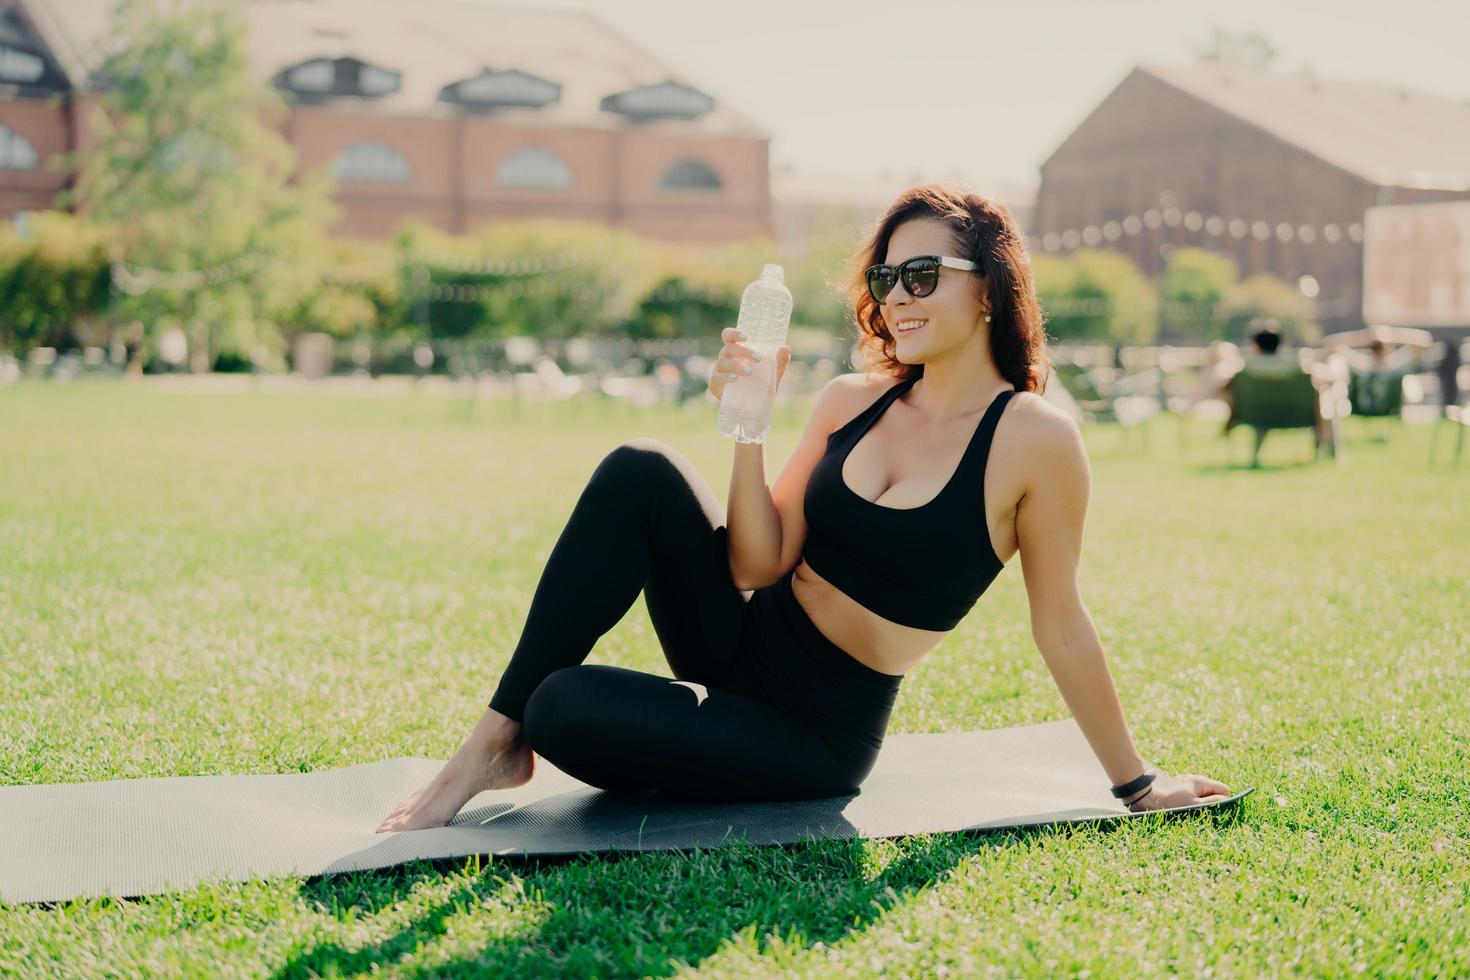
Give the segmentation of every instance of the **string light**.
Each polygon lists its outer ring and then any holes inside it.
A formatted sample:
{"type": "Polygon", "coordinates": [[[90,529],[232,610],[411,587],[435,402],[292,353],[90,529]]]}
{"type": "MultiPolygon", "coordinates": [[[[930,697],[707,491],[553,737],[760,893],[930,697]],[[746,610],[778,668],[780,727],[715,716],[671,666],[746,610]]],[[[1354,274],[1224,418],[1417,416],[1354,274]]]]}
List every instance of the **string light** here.
{"type": "Polygon", "coordinates": [[[1352,243],[1361,243],[1364,238],[1363,222],[1353,222],[1343,226],[1337,222],[1295,224],[1287,221],[1271,222],[1260,219],[1249,220],[1193,210],[1185,211],[1172,205],[1164,208],[1150,208],[1118,218],[1110,219],[1099,226],[1094,224],[1048,232],[1040,236],[1026,234],[1027,246],[1047,252],[1070,251],[1081,245],[1096,246],[1102,241],[1115,242],[1123,238],[1136,236],[1145,230],[1182,226],[1191,233],[1203,232],[1211,238],[1229,237],[1238,241],[1250,237],[1262,242],[1275,239],[1283,243],[1295,241],[1310,245],[1320,241],[1334,245],[1345,238],[1352,243]]]}
{"type": "MultiPolygon", "coordinates": [[[[470,258],[417,250],[397,254],[351,266],[325,269],[320,279],[337,284],[357,284],[407,269],[441,270],[456,275],[497,276],[505,281],[494,283],[425,283],[427,299],[436,303],[478,303],[492,296],[511,297],[528,295],[549,278],[577,267],[582,260],[575,251],[567,250],[553,254],[503,259],[470,258]]],[[[205,270],[170,270],[140,267],[123,262],[112,263],[113,280],[123,292],[134,295],[157,289],[182,291],[193,290],[242,277],[266,265],[295,266],[290,260],[257,251],[205,270]]],[[[695,302],[710,305],[732,305],[738,302],[735,292],[724,293],[689,284],[664,283],[641,297],[641,303],[695,302]]],[[[589,300],[606,297],[606,287],[602,283],[562,278],[554,286],[561,294],[589,300]]]]}
{"type": "MultiPolygon", "coordinates": [[[[502,259],[447,255],[420,248],[348,266],[323,269],[321,280],[338,284],[357,284],[410,268],[443,270],[454,274],[496,276],[507,281],[486,284],[426,283],[426,297],[434,303],[477,304],[492,296],[511,297],[528,295],[546,278],[575,267],[581,262],[575,251],[502,259]]],[[[1297,240],[1305,244],[1363,240],[1362,223],[1353,222],[1345,228],[1333,221],[1319,226],[1234,218],[1171,207],[1149,209],[1094,225],[1047,233],[1039,243],[1045,252],[1115,241],[1140,234],[1142,230],[1183,225],[1187,230],[1240,240],[1248,236],[1264,242],[1274,237],[1283,242],[1297,240]]],[[[133,296],[154,289],[195,290],[242,277],[269,264],[295,266],[290,260],[257,251],[204,270],[174,270],[145,268],[122,262],[112,263],[112,277],[121,290],[133,296]]],[[[733,297],[688,285],[665,283],[641,297],[642,304],[687,301],[716,305],[733,303],[733,297]]],[[[1056,316],[1106,316],[1126,310],[1106,298],[1057,299],[1043,303],[1045,313],[1056,316]]],[[[1158,308],[1169,318],[1180,319],[1199,313],[1219,313],[1219,304],[1161,301],[1158,308]]],[[[585,300],[606,295],[603,284],[565,279],[555,285],[562,294],[585,300]]],[[[1350,298],[1314,302],[1316,316],[1350,315],[1358,305],[1350,298]]]]}
{"type": "MultiPolygon", "coordinates": [[[[1151,208],[1102,223],[1049,232],[1039,237],[1026,235],[1028,245],[1046,252],[1071,251],[1082,245],[1092,246],[1136,236],[1144,230],[1183,225],[1186,230],[1216,238],[1227,236],[1239,241],[1249,236],[1264,243],[1274,237],[1281,242],[1337,244],[1345,238],[1355,244],[1364,241],[1364,224],[1352,221],[1346,228],[1333,221],[1318,225],[1243,219],[1180,209],[1172,206],[1163,209],[1151,208]]],[[[413,265],[427,265],[457,273],[511,277],[535,276],[568,269],[580,264],[576,253],[568,251],[550,255],[504,259],[471,258],[415,251],[364,262],[352,267],[323,270],[322,280],[335,283],[358,283],[413,265]]],[[[248,253],[220,265],[204,270],[174,270],[145,268],[122,262],[113,263],[113,275],[118,287],[131,294],[157,288],[196,289],[245,275],[251,268],[270,263],[294,265],[291,261],[265,253],[248,253]]],[[[650,296],[655,302],[687,296],[688,291],[673,290],[666,296],[650,296]]]]}
{"type": "MultiPolygon", "coordinates": [[[[569,269],[579,264],[580,258],[575,252],[567,251],[551,255],[509,259],[471,259],[460,256],[444,256],[425,251],[413,251],[367,262],[350,267],[324,270],[320,278],[331,283],[360,283],[408,267],[435,267],[465,274],[491,275],[511,278],[540,276],[569,269]]],[[[296,267],[293,261],[265,252],[245,254],[222,264],[203,270],[174,270],[140,267],[121,261],[111,263],[112,281],[124,292],[134,296],[154,289],[193,290],[240,278],[267,265],[296,267]]]]}
{"type": "MultiPolygon", "coordinates": [[[[1117,303],[1102,297],[1057,298],[1041,301],[1042,312],[1049,316],[1099,316],[1155,308],[1144,304],[1117,303]]],[[[1175,301],[1159,301],[1156,307],[1172,320],[1182,320],[1198,315],[1219,315],[1230,312],[1226,303],[1175,301]]],[[[1354,312],[1359,306],[1351,296],[1334,300],[1313,302],[1311,309],[1315,317],[1345,315],[1354,312]]]]}

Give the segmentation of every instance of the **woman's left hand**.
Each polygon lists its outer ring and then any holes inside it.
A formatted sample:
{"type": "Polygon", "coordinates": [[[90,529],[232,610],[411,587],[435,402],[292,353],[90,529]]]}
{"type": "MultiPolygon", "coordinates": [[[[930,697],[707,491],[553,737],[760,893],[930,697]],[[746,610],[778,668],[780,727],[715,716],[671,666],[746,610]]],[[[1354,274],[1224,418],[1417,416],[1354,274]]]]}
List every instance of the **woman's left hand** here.
{"type": "Polygon", "coordinates": [[[1231,792],[1228,786],[1218,781],[1199,774],[1172,776],[1160,772],[1159,776],[1151,785],[1151,789],[1127,806],[1134,812],[1165,809],[1218,802],[1228,798],[1231,792]]]}

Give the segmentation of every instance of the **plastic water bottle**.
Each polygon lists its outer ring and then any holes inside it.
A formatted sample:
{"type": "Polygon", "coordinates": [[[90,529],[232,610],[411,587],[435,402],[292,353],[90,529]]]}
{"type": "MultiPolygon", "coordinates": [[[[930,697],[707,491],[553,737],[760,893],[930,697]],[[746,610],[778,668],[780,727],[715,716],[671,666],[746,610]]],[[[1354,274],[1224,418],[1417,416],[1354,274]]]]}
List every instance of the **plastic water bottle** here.
{"type": "Polygon", "coordinates": [[[723,389],[718,419],[718,432],[743,443],[765,443],[773,411],[776,388],[776,370],[777,350],[786,343],[793,303],[792,295],[785,285],[783,267],[778,264],[765,264],[759,278],[744,290],[736,327],[747,337],[741,344],[760,354],[760,361],[746,362],[752,372],[727,381],[723,389]]]}

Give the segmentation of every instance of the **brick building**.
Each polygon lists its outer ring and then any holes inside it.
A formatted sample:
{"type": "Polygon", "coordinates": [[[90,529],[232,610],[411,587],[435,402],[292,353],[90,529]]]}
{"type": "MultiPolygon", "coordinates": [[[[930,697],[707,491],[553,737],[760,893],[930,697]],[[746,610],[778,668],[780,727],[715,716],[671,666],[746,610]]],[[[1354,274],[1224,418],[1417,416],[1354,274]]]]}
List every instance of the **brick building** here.
{"type": "Polygon", "coordinates": [[[1282,73],[1252,66],[1202,63],[1190,67],[1137,66],[1121,81],[1043,163],[1031,238],[1033,248],[1057,254],[1092,245],[1125,251],[1151,277],[1160,271],[1169,248],[1187,243],[1234,258],[1243,277],[1265,271],[1294,283],[1309,275],[1315,282],[1320,321],[1327,332],[1361,327],[1363,213],[1369,206],[1470,198],[1470,105],[1395,86],[1321,78],[1309,73],[1282,73]]]}
{"type": "MultiPolygon", "coordinates": [[[[385,237],[410,215],[452,234],[504,219],[537,215],[603,223],[665,240],[713,243],[771,234],[767,132],[672,72],[587,12],[542,10],[447,0],[255,0],[248,4],[250,65],[261,80],[273,84],[291,108],[279,129],[295,148],[301,171],[330,164],[338,178],[337,200],[344,214],[335,233],[367,238],[385,237]]],[[[97,98],[92,78],[109,53],[112,0],[0,0],[0,216],[50,207],[64,180],[46,167],[48,158],[86,145],[88,111],[97,98]]]]}

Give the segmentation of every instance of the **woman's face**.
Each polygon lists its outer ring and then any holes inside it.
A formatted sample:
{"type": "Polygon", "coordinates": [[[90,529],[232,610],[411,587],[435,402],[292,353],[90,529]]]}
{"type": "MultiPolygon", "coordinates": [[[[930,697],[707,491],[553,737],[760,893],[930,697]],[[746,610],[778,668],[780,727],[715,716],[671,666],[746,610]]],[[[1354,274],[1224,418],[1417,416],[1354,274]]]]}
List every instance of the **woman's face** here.
{"type": "MultiPolygon", "coordinates": [[[[951,351],[971,341],[986,312],[985,302],[976,295],[981,292],[970,271],[942,267],[934,291],[922,298],[911,297],[901,280],[891,288],[881,308],[883,319],[895,341],[895,358],[901,362],[913,364],[926,362],[945,352],[951,351]],[[911,320],[928,320],[915,330],[905,330],[911,320]]],[[[896,266],[906,259],[919,255],[939,255],[960,258],[947,225],[935,219],[916,217],[897,226],[890,237],[884,262],[896,266]]]]}

